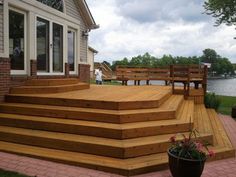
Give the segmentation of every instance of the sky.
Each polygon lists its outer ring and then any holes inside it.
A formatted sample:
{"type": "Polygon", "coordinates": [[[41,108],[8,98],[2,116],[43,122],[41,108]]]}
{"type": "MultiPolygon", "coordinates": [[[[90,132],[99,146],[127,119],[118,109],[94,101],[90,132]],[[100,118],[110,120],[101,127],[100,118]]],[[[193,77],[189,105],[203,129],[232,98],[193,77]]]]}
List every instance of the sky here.
{"type": "Polygon", "coordinates": [[[229,58],[231,62],[236,63],[236,40],[233,38],[236,37],[236,31],[234,26],[229,26],[223,25],[216,27],[214,25],[214,18],[203,13],[204,11],[203,4],[204,0],[101,0],[87,0],[88,5],[92,13],[96,23],[100,25],[100,29],[92,30],[89,35],[89,45],[100,52],[95,57],[95,61],[102,62],[103,60],[110,62],[123,59],[125,57],[131,58],[132,56],[142,55],[147,52],[156,57],[160,57],[165,54],[175,56],[201,56],[204,49],[209,48],[214,49],[220,56],[229,58]]]}

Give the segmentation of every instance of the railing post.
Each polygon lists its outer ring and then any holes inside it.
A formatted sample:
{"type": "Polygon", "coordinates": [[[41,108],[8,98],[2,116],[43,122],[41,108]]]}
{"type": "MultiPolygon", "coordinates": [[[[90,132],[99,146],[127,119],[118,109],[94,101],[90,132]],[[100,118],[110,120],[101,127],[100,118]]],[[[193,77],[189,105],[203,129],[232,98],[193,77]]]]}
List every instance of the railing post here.
{"type": "Polygon", "coordinates": [[[206,64],[204,67],[203,83],[204,95],[206,95],[207,89],[207,82],[208,68],[206,64]]]}

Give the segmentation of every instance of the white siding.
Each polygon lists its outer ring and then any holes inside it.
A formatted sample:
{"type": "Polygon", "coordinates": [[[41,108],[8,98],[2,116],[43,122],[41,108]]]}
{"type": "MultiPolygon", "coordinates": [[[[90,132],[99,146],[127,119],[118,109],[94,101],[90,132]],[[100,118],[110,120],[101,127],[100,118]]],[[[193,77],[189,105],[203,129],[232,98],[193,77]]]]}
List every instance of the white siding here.
{"type": "Polygon", "coordinates": [[[4,20],[3,15],[3,6],[0,6],[0,53],[3,53],[4,51],[4,36],[3,32],[4,34],[4,30],[3,25],[4,27],[3,18],[4,20]]]}
{"type": "Polygon", "coordinates": [[[67,15],[79,20],[81,25],[81,30],[79,36],[80,34],[80,61],[83,62],[87,62],[87,53],[88,47],[87,45],[88,43],[86,38],[82,37],[82,31],[85,31],[87,29],[85,24],[79,11],[79,9],[78,5],[77,0],[65,0],[66,7],[66,11],[67,15]]]}

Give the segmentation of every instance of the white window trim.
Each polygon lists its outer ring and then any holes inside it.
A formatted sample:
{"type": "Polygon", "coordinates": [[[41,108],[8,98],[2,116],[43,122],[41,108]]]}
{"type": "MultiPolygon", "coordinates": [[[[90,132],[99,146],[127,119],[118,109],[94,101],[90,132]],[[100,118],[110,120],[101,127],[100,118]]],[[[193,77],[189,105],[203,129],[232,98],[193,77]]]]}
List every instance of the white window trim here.
{"type": "MultiPolygon", "coordinates": [[[[53,23],[60,25],[63,27],[63,35],[62,37],[63,39],[62,47],[64,50],[65,46],[65,33],[67,33],[67,31],[64,24],[51,19],[40,15],[35,15],[35,28],[36,32],[35,33],[35,58],[37,62],[37,19],[38,17],[48,21],[49,23],[49,45],[51,45],[53,41],[53,34],[52,36],[53,28],[53,23]]],[[[65,73],[65,53],[63,49],[63,65],[62,72],[53,72],[53,52],[51,47],[50,46],[49,53],[49,72],[37,71],[37,75],[41,76],[58,75],[64,75],[65,73]]]]}
{"type": "MultiPolygon", "coordinates": [[[[11,7],[9,7],[8,10],[8,15],[9,17],[9,12],[11,11],[15,11],[16,12],[24,15],[24,70],[11,70],[10,74],[13,75],[23,75],[27,74],[27,51],[28,53],[27,48],[27,13],[24,11],[11,7]]],[[[9,25],[9,18],[8,19],[8,27],[9,25]]],[[[8,43],[8,49],[9,47],[9,41],[8,43]]],[[[9,40],[9,35],[8,37],[8,42],[9,40]]]]}
{"type": "MultiPolygon", "coordinates": [[[[67,56],[68,54],[68,46],[69,48],[68,43],[68,31],[70,31],[74,32],[75,36],[74,37],[74,71],[71,71],[68,73],[72,75],[77,73],[77,66],[78,68],[77,64],[78,65],[77,59],[78,53],[77,55],[78,51],[77,53],[78,46],[77,48],[78,44],[77,46],[78,41],[77,39],[78,31],[75,29],[71,27],[68,27],[67,32],[67,56]]],[[[68,56],[67,57],[68,59],[68,56]]]]}
{"type": "Polygon", "coordinates": [[[63,12],[61,12],[53,8],[35,0],[5,0],[4,4],[5,3],[9,3],[12,6],[16,7],[20,9],[24,9],[28,11],[31,11],[37,14],[43,14],[46,16],[50,16],[52,15],[59,20],[65,20],[73,24],[79,25],[81,24],[79,20],[73,17],[68,16],[66,13],[66,2],[64,2],[65,7],[64,5],[65,11],[63,12]]]}

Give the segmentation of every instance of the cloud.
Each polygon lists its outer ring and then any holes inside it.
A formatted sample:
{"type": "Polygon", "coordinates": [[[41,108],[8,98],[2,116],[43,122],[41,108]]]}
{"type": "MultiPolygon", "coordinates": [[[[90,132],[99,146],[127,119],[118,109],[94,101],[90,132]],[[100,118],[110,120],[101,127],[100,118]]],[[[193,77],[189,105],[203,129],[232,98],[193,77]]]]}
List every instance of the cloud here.
{"type": "Polygon", "coordinates": [[[202,6],[203,0],[173,0],[169,1],[163,0],[148,0],[144,1],[138,0],[103,0],[102,2],[98,0],[87,0],[88,3],[96,22],[101,25],[100,29],[95,30],[90,33],[90,45],[99,51],[99,55],[96,55],[96,60],[101,61],[105,60],[110,61],[122,59],[122,58],[135,56],[147,52],[155,56],[161,56],[165,54],[170,54],[176,56],[200,56],[205,48],[211,48],[216,50],[221,56],[228,57],[236,63],[236,42],[233,38],[235,33],[235,28],[226,26],[214,27],[213,28],[214,22],[212,18],[202,13],[204,10],[202,6]]]}
{"type": "Polygon", "coordinates": [[[119,8],[119,14],[122,16],[130,18],[137,21],[141,23],[149,22],[162,21],[176,21],[180,20],[187,21],[199,21],[206,20],[209,18],[201,13],[198,12],[204,12],[204,8],[203,10],[202,5],[203,2],[198,0],[173,0],[169,1],[163,0],[147,0],[149,1],[132,0],[128,1],[124,0],[116,0],[116,3],[119,8]]]}

